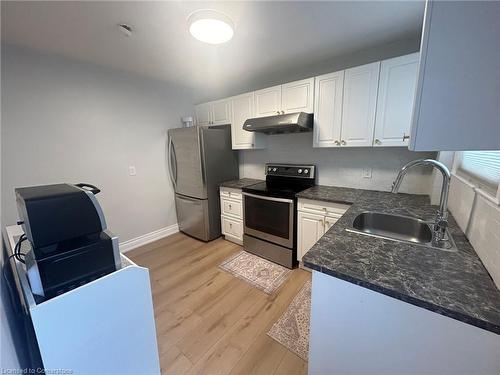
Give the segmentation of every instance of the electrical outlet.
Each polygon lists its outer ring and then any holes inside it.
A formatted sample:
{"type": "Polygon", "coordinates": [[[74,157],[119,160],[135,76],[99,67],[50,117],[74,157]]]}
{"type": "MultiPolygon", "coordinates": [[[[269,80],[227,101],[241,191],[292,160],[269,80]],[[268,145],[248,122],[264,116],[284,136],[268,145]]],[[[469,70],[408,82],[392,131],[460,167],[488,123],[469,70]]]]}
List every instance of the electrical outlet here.
{"type": "Polygon", "coordinates": [[[363,178],[372,178],[372,168],[366,167],[367,168],[363,168],[363,178]]]}
{"type": "Polygon", "coordinates": [[[129,175],[132,176],[136,176],[136,167],[134,166],[129,166],[129,175]]]}

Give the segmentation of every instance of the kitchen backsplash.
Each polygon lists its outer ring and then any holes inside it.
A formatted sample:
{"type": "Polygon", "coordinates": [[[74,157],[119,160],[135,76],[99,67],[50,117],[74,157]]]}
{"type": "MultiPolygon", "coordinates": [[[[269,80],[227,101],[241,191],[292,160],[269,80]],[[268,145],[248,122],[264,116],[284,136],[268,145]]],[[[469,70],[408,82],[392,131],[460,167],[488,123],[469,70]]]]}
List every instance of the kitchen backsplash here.
{"type": "MultiPolygon", "coordinates": [[[[315,164],[318,169],[318,176],[317,183],[323,185],[330,185],[386,191],[390,190],[392,183],[401,167],[409,161],[425,157],[436,158],[436,152],[413,152],[403,147],[387,148],[312,148],[312,133],[297,134],[274,135],[267,137],[268,148],[260,150],[250,150],[240,151],[240,176],[251,178],[264,178],[264,164],[268,162],[281,163],[298,163],[315,164]],[[371,174],[371,178],[364,178],[365,174],[371,174]]],[[[427,168],[416,168],[408,174],[403,183],[400,191],[418,194],[430,194],[432,189],[432,171],[427,168]]]]}
{"type": "Polygon", "coordinates": [[[456,176],[452,176],[449,197],[449,209],[459,225],[464,232],[498,287],[500,288],[500,207],[496,204],[481,194],[475,191],[474,186],[469,183],[465,180],[456,176]]]}

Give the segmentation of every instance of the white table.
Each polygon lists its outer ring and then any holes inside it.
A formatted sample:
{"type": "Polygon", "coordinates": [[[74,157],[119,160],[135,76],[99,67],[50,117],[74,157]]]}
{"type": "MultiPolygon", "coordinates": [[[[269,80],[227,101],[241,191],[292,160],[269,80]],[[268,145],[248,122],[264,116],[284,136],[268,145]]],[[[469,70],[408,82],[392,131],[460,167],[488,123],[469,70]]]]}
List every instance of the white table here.
{"type": "MultiPolygon", "coordinates": [[[[15,283],[20,296],[23,313],[30,317],[38,344],[43,366],[47,370],[60,369],[72,374],[160,374],[153,307],[148,269],[136,265],[122,254],[122,268],[112,273],[58,296],[38,304],[31,292],[24,265],[15,259],[11,260],[15,283]]],[[[15,245],[15,239],[23,233],[21,226],[10,226],[5,228],[7,252],[10,256],[15,245]]]]}

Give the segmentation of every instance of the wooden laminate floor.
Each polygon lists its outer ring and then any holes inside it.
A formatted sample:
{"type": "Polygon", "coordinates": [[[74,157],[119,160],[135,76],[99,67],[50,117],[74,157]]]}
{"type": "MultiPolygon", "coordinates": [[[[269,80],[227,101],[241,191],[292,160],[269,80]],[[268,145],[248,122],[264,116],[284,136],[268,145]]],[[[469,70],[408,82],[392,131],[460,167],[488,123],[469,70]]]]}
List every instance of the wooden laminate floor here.
{"type": "Polygon", "coordinates": [[[310,273],[296,268],[282,287],[272,295],[268,295],[259,290],[219,269],[218,264],[242,248],[221,238],[207,244],[179,233],[129,252],[126,255],[139,265],[149,268],[152,288],[158,342],[162,374],[307,374],[307,363],[268,336],[267,331],[281,315],[305,282],[310,279],[310,273]]]}

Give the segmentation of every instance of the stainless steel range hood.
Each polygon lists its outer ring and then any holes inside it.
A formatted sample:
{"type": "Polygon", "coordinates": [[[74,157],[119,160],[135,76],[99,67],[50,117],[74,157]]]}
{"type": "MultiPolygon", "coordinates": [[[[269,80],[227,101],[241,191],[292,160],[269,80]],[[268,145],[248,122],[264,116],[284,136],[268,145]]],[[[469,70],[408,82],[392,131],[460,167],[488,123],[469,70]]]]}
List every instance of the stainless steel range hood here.
{"type": "Polygon", "coordinates": [[[243,129],[247,131],[258,132],[268,134],[299,133],[297,132],[308,132],[312,131],[313,125],[313,114],[302,112],[293,113],[248,119],[243,123],[243,129]]]}

